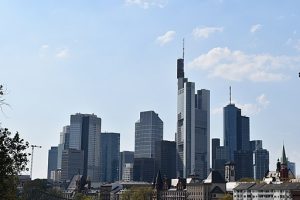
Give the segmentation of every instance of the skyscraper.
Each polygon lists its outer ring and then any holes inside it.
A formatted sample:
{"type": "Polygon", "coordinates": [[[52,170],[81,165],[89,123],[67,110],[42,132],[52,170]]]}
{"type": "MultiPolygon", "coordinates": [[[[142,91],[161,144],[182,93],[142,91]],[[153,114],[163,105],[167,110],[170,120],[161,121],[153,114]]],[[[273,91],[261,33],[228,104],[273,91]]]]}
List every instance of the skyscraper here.
{"type": "Polygon", "coordinates": [[[158,141],[156,145],[156,154],[155,158],[156,170],[160,170],[161,174],[167,178],[169,179],[176,178],[176,143],[175,141],[171,141],[161,140],[163,141],[158,141]]]}
{"type": "MultiPolygon", "coordinates": [[[[250,142],[249,140],[250,136],[250,132],[249,117],[243,116],[241,114],[241,109],[237,108],[234,104],[232,104],[230,99],[230,103],[225,107],[223,111],[224,115],[224,146],[227,152],[227,161],[235,162],[236,176],[237,180],[241,178],[248,177],[248,178],[253,177],[253,163],[252,152],[250,148],[250,142]]],[[[231,100],[231,95],[230,98],[231,100]]]]}
{"type": "Polygon", "coordinates": [[[69,148],[69,144],[70,130],[70,126],[65,126],[64,125],[63,130],[60,134],[60,143],[58,145],[58,156],[57,165],[57,169],[61,169],[62,155],[62,151],[69,148]]]}
{"type": "MultiPolygon", "coordinates": [[[[123,177],[129,177],[127,176],[128,174],[126,176],[122,175],[124,174],[124,170],[126,170],[124,168],[126,164],[132,164],[132,168],[133,170],[134,156],[134,152],[132,151],[124,151],[120,153],[120,157],[119,172],[120,172],[119,175],[120,179],[123,179],[123,177]]],[[[130,168],[130,165],[127,165],[127,168],[130,168]]],[[[127,170],[126,174],[130,169],[126,169],[127,170]]]]}
{"type": "Polygon", "coordinates": [[[177,162],[177,175],[183,177],[187,177],[192,174],[198,174],[202,180],[207,177],[210,163],[210,94],[209,90],[198,90],[196,95],[195,92],[195,83],[189,82],[187,78],[184,77],[184,58],[177,60],[177,77],[178,81],[177,104],[177,131],[176,136],[177,162]]]}
{"type": "Polygon", "coordinates": [[[54,146],[52,146],[50,150],[48,152],[48,168],[47,179],[50,179],[51,175],[51,171],[53,171],[57,169],[57,162],[58,158],[57,160],[58,154],[58,147],[54,146]]]}
{"type": "Polygon", "coordinates": [[[67,149],[62,151],[62,161],[61,178],[63,181],[70,180],[71,180],[74,175],[81,174],[84,170],[84,154],[83,150],[71,149],[67,149]]]}
{"type": "Polygon", "coordinates": [[[101,122],[101,118],[99,118],[93,114],[82,114],[78,113],[74,115],[71,115],[70,124],[70,131],[69,148],[71,148],[79,150],[83,150],[84,154],[84,160],[83,164],[84,164],[82,176],[89,178],[93,182],[100,182],[100,144],[101,122]]]}
{"type": "Polygon", "coordinates": [[[140,118],[135,124],[135,150],[134,157],[137,158],[155,158],[155,144],[157,141],[161,141],[163,138],[163,121],[159,118],[158,114],[153,111],[146,111],[140,113],[140,118]]]}
{"type": "Polygon", "coordinates": [[[269,154],[268,150],[264,149],[263,148],[262,144],[262,140],[252,140],[254,141],[250,141],[251,150],[253,153],[253,178],[256,180],[262,180],[266,173],[267,172],[269,171],[269,154]]]}
{"type": "Polygon", "coordinates": [[[118,133],[104,132],[105,133],[101,133],[100,141],[101,151],[101,174],[100,181],[103,182],[114,182],[118,180],[119,180],[119,170],[120,150],[120,134],[118,133]]]}

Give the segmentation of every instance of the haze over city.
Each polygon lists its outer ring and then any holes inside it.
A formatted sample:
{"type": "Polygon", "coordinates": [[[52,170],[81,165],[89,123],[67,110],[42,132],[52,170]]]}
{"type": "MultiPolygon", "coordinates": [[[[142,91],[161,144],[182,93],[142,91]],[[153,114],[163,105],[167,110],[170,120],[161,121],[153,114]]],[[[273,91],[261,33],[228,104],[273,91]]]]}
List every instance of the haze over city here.
{"type": "Polygon", "coordinates": [[[223,138],[223,107],[229,103],[229,86],[232,86],[232,101],[241,109],[243,114],[250,117],[250,138],[263,140],[264,147],[270,151],[270,169],[274,169],[277,158],[281,156],[282,144],[284,143],[288,158],[296,164],[298,174],[300,160],[298,140],[299,130],[299,122],[300,80],[298,76],[300,63],[299,2],[249,1],[206,0],[185,2],[168,0],[82,1],[47,1],[1,2],[0,11],[0,60],[1,82],[6,88],[6,101],[11,106],[3,108],[3,112],[0,116],[1,126],[20,133],[21,137],[33,144],[43,146],[35,151],[33,178],[45,178],[47,174],[47,161],[48,149],[59,142],[59,134],[64,126],[70,124],[70,115],[77,113],[93,113],[102,119],[102,131],[120,132],[120,142],[121,150],[134,150],[134,126],[141,111],[154,110],[164,122],[164,139],[174,140],[176,128],[177,94],[176,59],[182,56],[182,39],[185,38],[185,73],[189,80],[195,82],[197,89],[204,88],[210,90],[210,138],[223,138]]]}

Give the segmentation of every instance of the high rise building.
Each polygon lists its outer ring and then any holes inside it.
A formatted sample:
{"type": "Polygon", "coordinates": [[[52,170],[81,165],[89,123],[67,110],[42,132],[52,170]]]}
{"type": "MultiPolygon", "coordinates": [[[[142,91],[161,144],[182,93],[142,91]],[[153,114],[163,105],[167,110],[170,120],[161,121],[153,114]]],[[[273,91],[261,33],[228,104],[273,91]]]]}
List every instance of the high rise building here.
{"type": "MultiPolygon", "coordinates": [[[[227,152],[227,161],[235,162],[236,176],[237,181],[241,178],[253,178],[253,156],[252,152],[250,148],[250,140],[249,142],[250,134],[250,128],[249,117],[243,116],[241,114],[241,109],[237,108],[234,104],[232,104],[230,99],[230,103],[224,109],[224,139],[224,146],[227,152]]],[[[231,95],[230,98],[231,100],[231,95]]]]}
{"type": "Polygon", "coordinates": [[[93,114],[82,114],[78,113],[74,115],[71,115],[70,124],[70,129],[69,148],[80,150],[83,150],[84,154],[84,160],[83,165],[84,163],[83,171],[82,175],[87,178],[88,178],[93,182],[100,182],[100,144],[101,122],[101,118],[99,118],[93,114]]]}
{"type": "Polygon", "coordinates": [[[250,141],[250,149],[253,153],[253,178],[256,180],[262,180],[263,178],[269,170],[269,154],[268,150],[264,149],[263,150],[262,140],[254,140],[250,141]]]}
{"type": "Polygon", "coordinates": [[[216,152],[217,147],[220,147],[220,139],[218,138],[212,138],[212,169],[215,169],[216,152]]]}
{"type": "Polygon", "coordinates": [[[74,175],[82,174],[82,173],[84,170],[84,154],[83,150],[71,149],[67,149],[62,151],[62,163],[61,176],[61,180],[65,181],[70,180],[71,180],[74,175]]]}
{"type": "Polygon", "coordinates": [[[63,130],[60,134],[60,143],[58,145],[58,156],[57,165],[57,169],[61,169],[62,155],[62,151],[69,148],[69,144],[70,130],[70,126],[65,126],[64,125],[63,130]]]}
{"type": "Polygon", "coordinates": [[[124,167],[123,165],[123,169],[122,180],[124,181],[129,181],[127,182],[132,181],[133,181],[133,163],[125,163],[124,167]]]}
{"type": "Polygon", "coordinates": [[[260,148],[253,151],[253,176],[255,180],[262,180],[263,178],[269,170],[269,152],[265,149],[260,148]]]}
{"type": "Polygon", "coordinates": [[[54,146],[52,146],[50,150],[48,152],[48,168],[47,179],[50,179],[51,177],[51,171],[55,171],[57,168],[57,162],[58,158],[57,160],[58,154],[58,147],[54,146]]]}
{"type": "Polygon", "coordinates": [[[294,162],[288,161],[288,168],[290,172],[294,175],[295,178],[296,176],[296,163],[294,162]]]}
{"type": "Polygon", "coordinates": [[[163,177],[165,177],[169,179],[176,178],[176,143],[175,141],[171,141],[161,140],[163,141],[158,141],[156,145],[156,156],[155,158],[156,170],[160,170],[161,173],[163,177]]]}
{"type": "Polygon", "coordinates": [[[119,175],[120,179],[125,180],[123,179],[124,175],[122,174],[126,173],[123,171],[125,170],[124,167],[126,164],[132,164],[132,168],[133,170],[134,156],[134,152],[132,151],[124,151],[120,153],[120,157],[119,172],[120,172],[119,175]]]}
{"type": "Polygon", "coordinates": [[[177,131],[176,135],[177,163],[177,175],[185,178],[192,174],[197,174],[202,179],[206,178],[208,174],[210,162],[210,94],[209,90],[198,90],[195,95],[195,83],[189,81],[184,75],[184,58],[177,60],[177,77],[178,81],[177,104],[177,131]]]}
{"type": "Polygon", "coordinates": [[[101,151],[101,174],[100,181],[103,182],[114,182],[118,180],[119,180],[119,170],[120,150],[120,134],[118,133],[104,132],[105,133],[101,133],[100,141],[101,151]]]}
{"type": "Polygon", "coordinates": [[[161,141],[163,138],[163,121],[159,118],[158,114],[153,111],[146,111],[140,113],[140,118],[135,124],[135,150],[134,157],[137,158],[155,158],[155,144],[157,141],[161,141]]]}
{"type": "Polygon", "coordinates": [[[154,179],[156,170],[155,169],[155,159],[153,158],[134,158],[133,173],[133,180],[136,181],[140,181],[152,183],[154,179]]]}

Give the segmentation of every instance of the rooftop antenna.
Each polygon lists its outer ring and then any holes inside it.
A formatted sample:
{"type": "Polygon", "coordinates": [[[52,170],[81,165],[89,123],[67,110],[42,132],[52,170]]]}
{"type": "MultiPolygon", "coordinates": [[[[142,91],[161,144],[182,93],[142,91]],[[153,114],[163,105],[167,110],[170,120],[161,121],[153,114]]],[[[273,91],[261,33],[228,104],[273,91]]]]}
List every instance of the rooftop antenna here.
{"type": "Polygon", "coordinates": [[[183,39],[183,60],[184,58],[184,37],[183,39]]]}
{"type": "Polygon", "coordinates": [[[229,89],[230,101],[230,105],[231,103],[231,85],[229,89]]]}

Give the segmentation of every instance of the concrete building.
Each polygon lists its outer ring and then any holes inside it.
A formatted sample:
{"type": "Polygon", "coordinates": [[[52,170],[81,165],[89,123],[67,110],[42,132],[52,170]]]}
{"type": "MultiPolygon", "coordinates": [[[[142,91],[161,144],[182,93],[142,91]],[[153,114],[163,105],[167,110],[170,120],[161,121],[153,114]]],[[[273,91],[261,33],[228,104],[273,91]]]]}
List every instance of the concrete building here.
{"type": "Polygon", "coordinates": [[[156,170],[160,170],[161,173],[163,177],[172,178],[176,178],[176,143],[175,141],[171,141],[161,140],[163,141],[158,141],[156,145],[156,156],[155,158],[156,170]]]}
{"type": "Polygon", "coordinates": [[[177,78],[178,82],[177,103],[177,130],[176,134],[177,164],[177,175],[181,177],[187,177],[192,174],[198,174],[203,179],[207,177],[210,166],[210,94],[209,90],[199,90],[195,94],[195,83],[189,81],[184,75],[184,58],[177,60],[177,78]]]}
{"type": "Polygon", "coordinates": [[[67,150],[63,150],[62,157],[61,181],[67,181],[72,179],[74,175],[82,175],[82,174],[84,170],[84,154],[83,150],[71,149],[65,149],[67,150]]]}
{"type": "Polygon", "coordinates": [[[58,147],[56,146],[52,146],[50,150],[48,150],[48,169],[47,178],[48,180],[51,179],[51,171],[55,171],[57,168],[58,152],[58,147]]]}
{"type": "Polygon", "coordinates": [[[126,181],[130,182],[128,181],[133,181],[133,163],[125,163],[125,165],[123,167],[122,181],[126,181]]]}
{"type": "Polygon", "coordinates": [[[101,133],[100,141],[101,153],[101,174],[100,181],[102,182],[106,182],[110,183],[119,180],[119,172],[120,152],[120,134],[118,133],[104,132],[105,133],[101,133]]]}
{"type": "Polygon", "coordinates": [[[159,118],[158,114],[153,111],[146,111],[140,113],[140,118],[135,124],[135,148],[134,157],[137,158],[155,158],[155,149],[156,149],[155,145],[157,141],[161,141],[163,138],[163,121],[159,118]]]}
{"type": "Polygon", "coordinates": [[[124,166],[127,164],[132,164],[133,166],[134,160],[134,152],[132,151],[124,151],[120,153],[120,163],[119,165],[120,179],[122,179],[124,172],[124,166]]]}
{"type": "Polygon", "coordinates": [[[74,115],[71,115],[70,122],[70,133],[69,148],[80,150],[84,151],[84,161],[83,176],[86,177],[93,182],[100,182],[100,144],[101,122],[101,118],[99,118],[93,114],[82,114],[78,113],[74,115]]]}
{"type": "Polygon", "coordinates": [[[286,183],[277,184],[255,183],[241,183],[236,187],[233,190],[233,199],[236,200],[258,200],[262,199],[267,200],[295,200],[300,199],[300,183],[294,183],[284,182],[286,183]]]}

